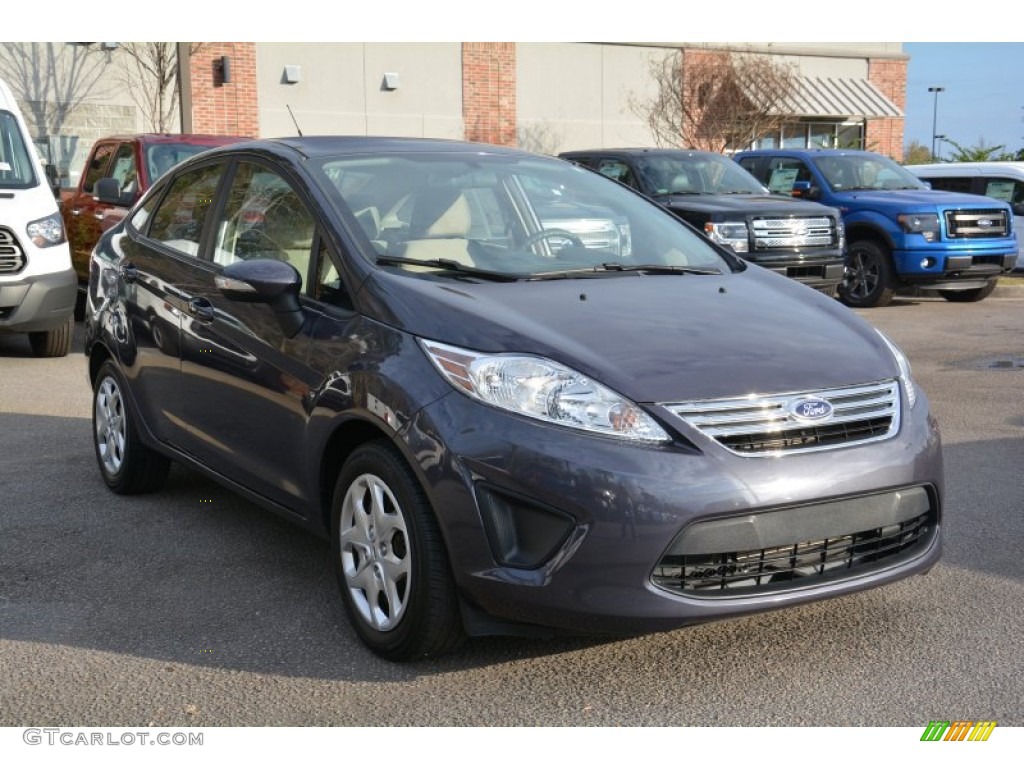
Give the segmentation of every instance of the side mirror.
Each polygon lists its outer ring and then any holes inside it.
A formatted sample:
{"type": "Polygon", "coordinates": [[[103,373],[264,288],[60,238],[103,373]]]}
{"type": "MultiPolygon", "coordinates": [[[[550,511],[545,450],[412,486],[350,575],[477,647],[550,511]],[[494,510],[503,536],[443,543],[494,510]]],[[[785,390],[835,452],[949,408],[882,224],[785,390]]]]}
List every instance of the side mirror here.
{"type": "Polygon", "coordinates": [[[300,330],[305,320],[299,299],[299,295],[302,279],[297,270],[290,264],[280,261],[265,259],[255,259],[235,262],[225,267],[222,273],[215,276],[215,283],[219,291],[226,297],[235,301],[250,303],[266,303],[273,309],[286,336],[291,338],[300,330]]]}
{"type": "Polygon", "coordinates": [[[1012,210],[1015,216],[1024,217],[1024,202],[1018,202],[1012,204],[1012,210]]]}
{"type": "Polygon", "coordinates": [[[60,197],[61,186],[59,173],[55,165],[48,163],[44,167],[44,172],[51,190],[56,198],[59,199],[60,197]]]}
{"type": "Polygon", "coordinates": [[[94,187],[94,198],[100,202],[123,207],[130,207],[135,201],[135,192],[132,190],[122,190],[119,182],[112,177],[98,179],[94,187]]]}

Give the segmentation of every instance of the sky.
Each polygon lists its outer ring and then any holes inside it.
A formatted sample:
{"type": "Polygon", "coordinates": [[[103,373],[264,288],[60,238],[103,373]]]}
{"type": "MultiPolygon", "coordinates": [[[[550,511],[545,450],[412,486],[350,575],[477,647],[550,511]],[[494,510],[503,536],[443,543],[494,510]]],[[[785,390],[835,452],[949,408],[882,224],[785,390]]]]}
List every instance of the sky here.
{"type": "MultiPolygon", "coordinates": [[[[1015,152],[1024,147],[1024,42],[984,43],[911,43],[903,43],[903,51],[909,56],[904,144],[914,140],[931,149],[933,117],[936,125],[935,134],[945,135],[964,147],[1004,145],[1006,151],[1015,152]],[[928,87],[941,87],[946,89],[936,94],[928,92],[928,87]]],[[[944,142],[936,148],[940,157],[946,156],[955,149],[944,142]]]]}

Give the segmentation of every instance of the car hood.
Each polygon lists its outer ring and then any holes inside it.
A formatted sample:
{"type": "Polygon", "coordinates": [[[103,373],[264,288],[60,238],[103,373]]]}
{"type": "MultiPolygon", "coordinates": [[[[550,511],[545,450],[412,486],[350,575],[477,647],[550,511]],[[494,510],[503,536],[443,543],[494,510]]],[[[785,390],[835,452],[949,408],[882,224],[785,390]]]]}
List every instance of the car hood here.
{"type": "Polygon", "coordinates": [[[938,190],[863,190],[837,193],[831,203],[841,207],[850,205],[863,206],[871,206],[912,205],[933,207],[937,206],[1003,208],[1005,204],[983,196],[947,192],[938,190]]]}
{"type": "Polygon", "coordinates": [[[360,295],[362,310],[371,317],[422,337],[479,351],[533,353],[564,363],[638,402],[666,402],[831,388],[895,377],[899,373],[889,351],[870,326],[831,298],[752,264],[744,272],[720,276],[619,274],[613,277],[505,283],[485,283],[427,278],[382,271],[373,272],[360,295]]]}
{"type": "Polygon", "coordinates": [[[659,198],[660,202],[670,209],[677,209],[684,212],[697,212],[709,214],[727,214],[732,213],[788,217],[800,215],[820,216],[832,213],[827,207],[817,203],[779,195],[735,194],[731,195],[675,195],[659,198]]]}

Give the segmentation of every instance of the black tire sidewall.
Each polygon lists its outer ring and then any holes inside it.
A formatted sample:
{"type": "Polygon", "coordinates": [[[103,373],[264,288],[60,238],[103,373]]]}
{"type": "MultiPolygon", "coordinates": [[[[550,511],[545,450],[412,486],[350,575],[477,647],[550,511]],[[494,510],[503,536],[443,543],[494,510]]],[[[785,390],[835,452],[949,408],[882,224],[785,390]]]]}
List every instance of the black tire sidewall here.
{"type": "Polygon", "coordinates": [[[426,627],[431,558],[443,557],[443,553],[433,552],[424,539],[424,526],[435,523],[426,517],[432,514],[422,490],[396,450],[383,443],[375,442],[360,446],[346,462],[335,485],[331,510],[331,552],[332,562],[347,615],[360,639],[377,654],[395,660],[404,660],[427,653],[418,651],[426,627]],[[405,612],[394,629],[382,632],[368,625],[353,603],[345,577],[341,558],[340,521],[343,502],[350,486],[355,479],[364,474],[374,474],[387,485],[398,504],[405,524],[411,560],[411,580],[405,612]]]}

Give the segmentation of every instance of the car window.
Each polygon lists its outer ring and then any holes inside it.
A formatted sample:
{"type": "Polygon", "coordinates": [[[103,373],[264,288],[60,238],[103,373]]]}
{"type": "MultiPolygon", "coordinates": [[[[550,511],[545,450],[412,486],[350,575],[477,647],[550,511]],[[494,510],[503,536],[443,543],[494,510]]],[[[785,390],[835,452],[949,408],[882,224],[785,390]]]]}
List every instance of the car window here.
{"type": "Polygon", "coordinates": [[[790,195],[796,182],[813,182],[813,176],[806,164],[796,158],[774,157],[768,159],[767,168],[767,185],[771,193],[790,195]]]}
{"type": "Polygon", "coordinates": [[[924,177],[931,187],[936,190],[963,193],[970,193],[972,190],[972,185],[973,179],[969,177],[924,177]]]}
{"type": "Polygon", "coordinates": [[[835,191],[918,189],[923,188],[923,183],[909,171],[882,155],[867,154],[857,155],[838,154],[813,158],[814,162],[830,187],[835,191]]]}
{"type": "Polygon", "coordinates": [[[134,147],[131,143],[124,143],[118,147],[110,172],[110,176],[119,182],[123,194],[134,194],[138,189],[137,171],[134,147]]]}
{"type": "Polygon", "coordinates": [[[91,193],[96,181],[107,176],[106,172],[112,156],[118,145],[113,143],[99,145],[94,152],[86,170],[85,180],[82,188],[84,192],[91,193]]]}
{"type": "Polygon", "coordinates": [[[182,174],[175,179],[154,213],[148,234],[152,238],[188,255],[197,256],[206,219],[225,166],[221,163],[195,169],[182,174]]]}
{"type": "Polygon", "coordinates": [[[986,180],[984,195],[1012,204],[1018,204],[1024,202],[1024,182],[1018,180],[1003,178],[994,178],[986,180]]]}
{"type": "Polygon", "coordinates": [[[25,145],[21,130],[13,113],[6,111],[0,110],[0,188],[27,188],[33,186],[36,182],[28,147],[25,145]]]}
{"type": "Polygon", "coordinates": [[[313,218],[291,186],[276,171],[253,163],[244,162],[238,164],[227,194],[226,203],[216,226],[217,233],[213,261],[221,265],[252,259],[271,259],[288,262],[297,269],[305,285],[307,278],[315,227],[313,218]]]}
{"type": "Polygon", "coordinates": [[[606,177],[611,178],[635,188],[637,187],[636,180],[629,166],[624,161],[613,159],[600,159],[597,166],[597,171],[606,177]]]}

